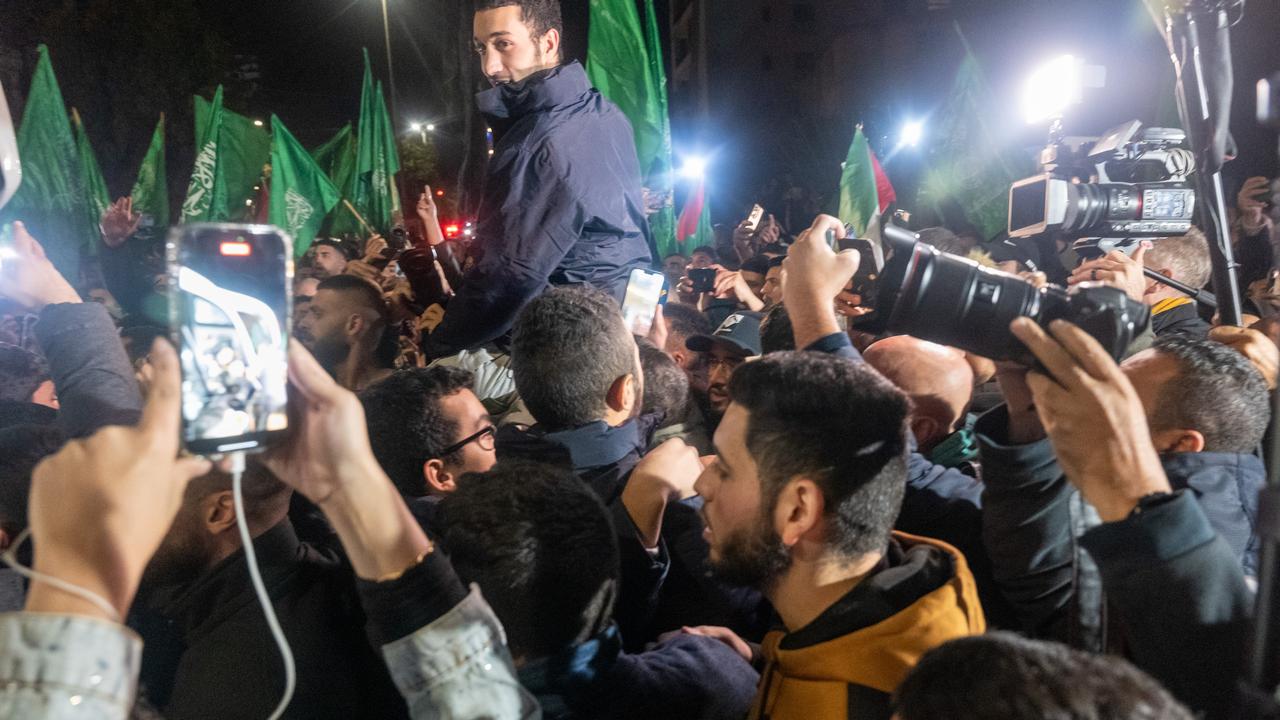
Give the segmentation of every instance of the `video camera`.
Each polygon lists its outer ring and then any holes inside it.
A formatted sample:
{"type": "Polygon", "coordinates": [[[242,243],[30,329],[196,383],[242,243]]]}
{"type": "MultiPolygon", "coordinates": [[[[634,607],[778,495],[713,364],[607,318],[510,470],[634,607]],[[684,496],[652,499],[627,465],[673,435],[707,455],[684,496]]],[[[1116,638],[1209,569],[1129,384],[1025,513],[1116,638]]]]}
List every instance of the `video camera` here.
{"type": "Polygon", "coordinates": [[[1184,147],[1186,136],[1182,129],[1144,128],[1136,119],[1110,130],[1097,140],[1082,140],[1073,145],[1060,137],[1057,127],[1040,157],[1044,173],[1013,183],[1009,195],[1008,233],[1013,238],[1026,238],[1053,231],[1077,240],[1074,247],[1083,258],[1099,256],[1115,248],[1131,253],[1140,239],[1182,235],[1191,230],[1196,204],[1196,191],[1189,177],[1196,167],[1193,153],[1184,147]]]}

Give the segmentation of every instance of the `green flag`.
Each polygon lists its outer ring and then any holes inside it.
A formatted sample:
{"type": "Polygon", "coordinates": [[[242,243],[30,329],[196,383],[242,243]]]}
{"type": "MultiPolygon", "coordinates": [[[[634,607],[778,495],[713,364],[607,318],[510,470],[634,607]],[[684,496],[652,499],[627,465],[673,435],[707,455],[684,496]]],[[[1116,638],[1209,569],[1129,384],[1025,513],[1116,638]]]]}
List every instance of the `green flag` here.
{"type": "Polygon", "coordinates": [[[370,225],[380,233],[387,234],[390,228],[392,212],[399,209],[399,199],[394,184],[399,165],[394,131],[382,94],[380,83],[374,84],[368,53],[364,50],[364,75],[361,98],[361,111],[357,132],[357,145],[355,175],[350,200],[370,225]]]}
{"type": "Polygon", "coordinates": [[[295,257],[301,257],[310,246],[326,215],[339,202],[339,191],[323,170],[290,133],[274,114],[271,119],[273,140],[270,155],[272,168],[268,218],[270,223],[285,230],[293,236],[295,257]]]}
{"type": "MultiPolygon", "coordinates": [[[[356,136],[349,122],[335,136],[311,152],[312,156],[338,189],[342,198],[350,199],[354,192],[354,186],[356,155],[356,136]]],[[[343,204],[339,203],[332,211],[324,227],[329,234],[340,236],[345,234],[360,235],[363,229],[359,222],[343,204]]]]}
{"type": "MultiPolygon", "coordinates": [[[[77,109],[72,108],[71,115],[83,187],[83,208],[88,226],[96,228],[99,224],[103,213],[110,204],[109,191],[77,109]]],[[[90,243],[89,248],[96,248],[96,243],[90,243]]]]}
{"type": "Polygon", "coordinates": [[[138,171],[136,180],[131,193],[134,211],[141,215],[140,231],[151,229],[155,232],[162,233],[168,225],[170,213],[166,171],[165,146],[165,119],[162,113],[154,130],[152,139],[138,171]]]}
{"type": "Polygon", "coordinates": [[[641,174],[650,193],[665,199],[659,211],[650,217],[650,225],[660,256],[677,251],[674,211],[670,201],[672,190],[670,129],[666,83],[662,52],[653,0],[645,0],[645,21],[642,25],[634,0],[590,0],[588,74],[595,87],[618,107],[631,122],[641,174]]]}
{"type": "Polygon", "coordinates": [[[860,236],[865,234],[873,219],[878,217],[880,212],[874,169],[872,165],[870,147],[860,124],[856,130],[843,167],[840,185],[838,218],[847,224],[851,225],[860,236]]]}
{"type": "Polygon", "coordinates": [[[266,131],[248,119],[224,108],[222,104],[223,91],[219,85],[212,101],[206,101],[201,97],[195,96],[196,139],[197,155],[182,214],[184,222],[234,220],[244,215],[247,200],[251,198],[270,154],[270,139],[266,131]]]}
{"type": "Polygon", "coordinates": [[[77,277],[80,249],[95,242],[99,236],[98,222],[88,223],[89,212],[85,208],[85,190],[77,147],[61,92],[53,70],[47,47],[40,44],[36,65],[17,137],[23,175],[18,191],[5,208],[1,221],[22,220],[40,241],[51,260],[66,277],[77,277]]]}
{"type": "Polygon", "coordinates": [[[965,56],[960,65],[951,94],[945,105],[935,115],[939,121],[934,133],[939,140],[931,167],[924,177],[918,197],[919,205],[934,209],[943,223],[957,230],[960,224],[971,224],[986,240],[994,237],[1007,227],[1008,194],[1011,183],[1035,172],[1034,163],[1016,149],[1001,144],[987,125],[990,109],[998,106],[990,92],[978,61],[965,42],[965,56]]]}

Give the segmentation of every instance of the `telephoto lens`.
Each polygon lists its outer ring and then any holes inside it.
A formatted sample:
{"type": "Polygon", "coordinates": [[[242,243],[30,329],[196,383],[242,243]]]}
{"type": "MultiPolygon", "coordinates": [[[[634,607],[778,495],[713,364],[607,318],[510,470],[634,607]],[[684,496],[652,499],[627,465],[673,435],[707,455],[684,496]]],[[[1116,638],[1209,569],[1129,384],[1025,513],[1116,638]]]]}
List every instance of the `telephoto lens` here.
{"type": "Polygon", "coordinates": [[[1016,317],[1027,316],[1043,326],[1058,318],[1072,322],[1090,334],[1118,361],[1132,342],[1149,324],[1149,309],[1116,288],[1088,282],[1069,289],[1051,285],[1039,288],[1014,275],[985,267],[969,259],[951,255],[917,241],[914,234],[891,225],[884,229],[892,253],[881,275],[877,310],[868,323],[860,323],[859,329],[905,334],[957,348],[994,360],[1009,360],[1032,366],[1035,361],[1025,346],[1010,333],[1009,325],[1016,317]]]}

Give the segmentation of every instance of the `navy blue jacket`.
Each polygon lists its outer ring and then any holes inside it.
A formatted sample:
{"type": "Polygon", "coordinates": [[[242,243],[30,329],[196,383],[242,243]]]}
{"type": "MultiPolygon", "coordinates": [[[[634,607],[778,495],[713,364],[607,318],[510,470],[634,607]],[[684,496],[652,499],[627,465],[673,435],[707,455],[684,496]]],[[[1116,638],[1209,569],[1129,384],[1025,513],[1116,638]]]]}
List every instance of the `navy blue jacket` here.
{"type": "Polygon", "coordinates": [[[575,62],[542,72],[520,83],[500,85],[477,95],[478,106],[500,134],[488,170],[473,249],[477,261],[448,307],[444,321],[425,342],[425,355],[435,358],[484,345],[507,334],[521,308],[551,285],[590,284],[622,299],[630,271],[650,265],[649,232],[643,209],[640,172],[631,126],[622,112],[592,87],[582,66],[575,62]]]}
{"type": "MultiPolygon", "coordinates": [[[[1111,598],[1103,596],[1105,571],[1101,578],[1093,556],[1082,552],[1081,536],[1100,521],[1064,476],[1048,439],[1022,445],[1010,445],[1005,439],[1008,413],[1002,406],[982,416],[975,427],[981,444],[985,480],[983,523],[989,556],[1003,593],[1017,609],[1023,632],[1060,641],[1097,652],[1115,645],[1115,638],[1107,638],[1104,608],[1111,598]]],[[[1189,489],[1212,530],[1229,550],[1238,571],[1257,567],[1258,541],[1254,530],[1258,493],[1264,483],[1263,466],[1254,456],[1230,453],[1183,453],[1161,456],[1162,464],[1174,490],[1189,489]]]]}

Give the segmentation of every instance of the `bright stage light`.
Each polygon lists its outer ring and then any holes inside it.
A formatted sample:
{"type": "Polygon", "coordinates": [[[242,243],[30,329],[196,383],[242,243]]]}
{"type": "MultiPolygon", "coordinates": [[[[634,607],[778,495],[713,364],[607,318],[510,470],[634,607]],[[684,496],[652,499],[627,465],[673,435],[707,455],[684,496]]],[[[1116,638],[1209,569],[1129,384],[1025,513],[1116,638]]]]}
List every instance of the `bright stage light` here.
{"type": "Polygon", "coordinates": [[[1022,100],[1022,109],[1026,122],[1034,124],[1062,117],[1068,108],[1082,102],[1084,82],[1084,62],[1071,55],[1063,55],[1037,68],[1025,82],[1022,100]]]}
{"type": "Polygon", "coordinates": [[[683,158],[683,165],[679,171],[679,173],[682,177],[693,180],[699,180],[705,177],[708,162],[705,157],[697,156],[687,156],[683,158]]]}
{"type": "Polygon", "coordinates": [[[901,145],[908,147],[915,147],[922,141],[924,134],[924,123],[918,120],[914,120],[906,123],[903,127],[901,133],[901,145]]]}

